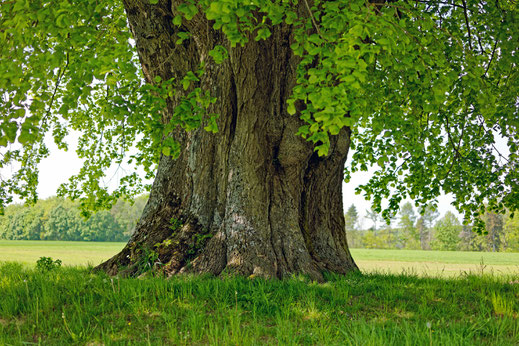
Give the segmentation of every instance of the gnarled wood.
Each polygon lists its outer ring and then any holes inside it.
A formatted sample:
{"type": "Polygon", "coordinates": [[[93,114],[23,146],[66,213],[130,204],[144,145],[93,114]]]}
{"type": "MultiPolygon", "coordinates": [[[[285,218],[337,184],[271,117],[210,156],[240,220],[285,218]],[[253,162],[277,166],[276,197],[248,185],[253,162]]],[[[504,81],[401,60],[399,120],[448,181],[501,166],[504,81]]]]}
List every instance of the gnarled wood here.
{"type": "MultiPolygon", "coordinates": [[[[207,55],[216,44],[228,45],[221,33],[212,30],[200,15],[189,24],[193,37],[182,45],[175,45],[177,28],[172,25],[173,13],[167,2],[158,6],[127,0],[125,5],[145,75],[150,82],[157,75],[164,80],[174,77],[180,80],[187,71],[196,69],[203,60],[207,70],[200,84],[219,99],[211,111],[220,114],[217,134],[206,133],[203,129],[187,132],[179,131],[176,135],[183,148],[179,159],[162,157],[148,203],[131,239],[122,252],[100,266],[109,273],[137,274],[147,265],[158,262],[157,269],[168,275],[186,272],[210,273],[216,275],[226,272],[249,276],[284,277],[293,273],[303,273],[321,281],[323,271],[342,273],[357,269],[348,249],[344,228],[341,186],[345,161],[349,150],[349,130],[344,130],[332,139],[329,156],[322,158],[318,157],[309,143],[295,135],[302,121],[286,113],[286,101],[294,84],[298,61],[290,49],[292,34],[290,26],[278,25],[269,40],[256,42],[252,39],[245,47],[229,48],[230,59],[218,66],[207,55]]],[[[165,122],[172,113],[176,100],[171,100],[165,115],[165,122]]]]}

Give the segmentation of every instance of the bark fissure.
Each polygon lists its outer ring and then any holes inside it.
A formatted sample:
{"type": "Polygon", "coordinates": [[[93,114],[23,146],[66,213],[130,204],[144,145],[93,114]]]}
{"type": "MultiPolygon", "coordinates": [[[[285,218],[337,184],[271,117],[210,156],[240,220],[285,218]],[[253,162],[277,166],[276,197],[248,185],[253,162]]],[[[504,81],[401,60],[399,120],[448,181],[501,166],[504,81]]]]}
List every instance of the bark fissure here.
{"type": "Polygon", "coordinates": [[[230,142],[229,149],[230,150],[232,143],[234,139],[236,128],[238,113],[238,104],[236,86],[234,75],[234,73],[233,72],[230,76],[230,86],[231,84],[230,95],[231,115],[229,139],[230,142]]]}
{"type": "MultiPolygon", "coordinates": [[[[272,247],[275,257],[275,259],[273,263],[274,268],[274,272],[275,272],[277,277],[281,276],[280,270],[281,270],[279,263],[279,257],[274,240],[274,233],[272,227],[271,213],[271,209],[272,201],[269,201],[268,208],[268,214],[267,218],[268,222],[268,231],[270,235],[269,239],[270,241],[270,246],[272,247]]],[[[270,185],[269,189],[272,190],[272,185],[270,182],[269,186],[270,185]]]]}

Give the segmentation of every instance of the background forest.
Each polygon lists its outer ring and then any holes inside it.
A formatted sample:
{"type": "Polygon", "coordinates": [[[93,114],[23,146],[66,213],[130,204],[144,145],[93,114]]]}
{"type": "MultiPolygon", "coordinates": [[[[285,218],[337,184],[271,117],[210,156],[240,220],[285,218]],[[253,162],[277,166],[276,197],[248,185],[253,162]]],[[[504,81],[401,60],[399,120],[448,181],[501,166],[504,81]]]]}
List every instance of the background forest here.
{"type": "Polygon", "coordinates": [[[488,212],[483,216],[486,226],[486,234],[478,234],[472,230],[472,225],[462,225],[456,216],[451,212],[447,212],[441,218],[438,212],[427,208],[421,216],[420,210],[415,210],[410,202],[401,205],[399,212],[389,225],[374,211],[367,211],[367,218],[371,224],[369,228],[365,227],[366,222],[359,215],[355,205],[351,205],[345,214],[348,245],[353,248],[406,249],[480,251],[496,251],[519,252],[519,218],[516,214],[512,219],[510,214],[501,215],[488,212]]]}
{"type": "MultiPolygon", "coordinates": [[[[389,226],[375,211],[367,211],[366,217],[361,217],[355,205],[351,205],[345,214],[348,243],[353,248],[386,249],[403,249],[481,251],[494,251],[519,252],[519,216],[512,217],[508,214],[502,215],[487,212],[484,217],[487,234],[480,234],[473,232],[471,225],[462,225],[458,219],[451,211],[442,216],[432,209],[427,209],[422,216],[419,210],[415,210],[411,203],[404,203],[389,226]]],[[[148,194],[137,197],[134,204],[121,200],[109,211],[105,210],[95,213],[88,220],[81,215],[78,204],[65,199],[54,197],[39,201],[32,207],[16,204],[8,206],[4,215],[0,217],[0,239],[15,240],[55,240],[78,241],[124,241],[128,240],[147,200],[148,194]]]]}
{"type": "Polygon", "coordinates": [[[127,241],[130,236],[148,198],[147,194],[136,198],[133,204],[122,200],[118,201],[110,211],[104,210],[97,212],[87,219],[81,215],[78,204],[66,199],[55,197],[39,201],[33,206],[27,206],[19,204],[10,205],[5,210],[5,214],[0,217],[0,239],[15,240],[55,240],[78,241],[127,241]]]}

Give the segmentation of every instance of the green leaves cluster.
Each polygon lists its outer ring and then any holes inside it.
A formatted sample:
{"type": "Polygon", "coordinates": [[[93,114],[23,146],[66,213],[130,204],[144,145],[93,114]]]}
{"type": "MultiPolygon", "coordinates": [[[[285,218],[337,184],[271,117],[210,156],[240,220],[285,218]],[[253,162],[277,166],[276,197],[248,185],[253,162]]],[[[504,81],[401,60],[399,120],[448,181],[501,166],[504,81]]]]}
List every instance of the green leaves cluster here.
{"type": "Polygon", "coordinates": [[[58,259],[54,260],[50,257],[40,257],[40,258],[36,263],[36,269],[44,273],[58,268],[62,266],[62,261],[58,259]]]}
{"type": "MultiPolygon", "coordinates": [[[[142,82],[138,72],[136,55],[128,48],[131,36],[127,27],[123,9],[117,4],[111,2],[85,1],[61,1],[57,2],[16,0],[0,3],[0,70],[5,71],[0,82],[1,99],[0,104],[0,146],[5,147],[0,163],[0,169],[5,170],[14,165],[17,169],[14,174],[1,176],[0,187],[3,194],[0,198],[0,209],[12,200],[13,194],[35,201],[36,195],[38,164],[49,153],[44,141],[45,133],[51,133],[59,148],[66,149],[67,145],[64,139],[70,130],[84,131],[78,151],[80,157],[90,157],[89,152],[100,153],[95,159],[89,160],[81,175],[85,194],[94,193],[99,201],[110,194],[98,184],[104,169],[119,157],[119,152],[127,150],[131,145],[130,141],[125,143],[125,137],[133,137],[138,126],[123,126],[133,109],[125,108],[142,82]],[[109,139],[114,139],[114,144],[103,146],[109,139]]],[[[80,195],[79,191],[73,190],[72,195],[80,195]]],[[[122,186],[116,196],[126,189],[122,186]]]]}
{"type": "MultiPolygon", "coordinates": [[[[518,10],[505,11],[494,4],[469,3],[467,10],[471,33],[465,24],[466,16],[464,8],[436,3],[410,6],[386,6],[378,15],[385,24],[383,33],[391,33],[390,37],[372,36],[383,48],[372,71],[373,86],[369,91],[370,101],[378,107],[369,109],[370,114],[362,117],[354,133],[354,153],[351,167],[352,171],[363,170],[375,162],[380,168],[370,183],[360,187],[380,211],[382,199],[389,198],[389,208],[384,213],[385,218],[407,196],[423,206],[441,193],[452,193],[456,196],[455,205],[471,220],[484,213],[486,201],[494,212],[503,212],[505,207],[515,211],[519,206],[517,161],[518,125],[519,115],[516,97],[518,89],[516,67],[519,62],[516,52],[517,48],[510,45],[509,38],[519,37],[518,10]],[[496,143],[501,137],[507,141],[509,156],[505,157],[496,143]]],[[[482,224],[478,223],[476,228],[481,230],[482,224]]]]}
{"type": "Polygon", "coordinates": [[[209,114],[205,120],[205,109],[216,100],[196,84],[203,72],[203,65],[198,71],[188,72],[183,79],[162,81],[158,78],[149,84],[145,83],[122,5],[117,1],[60,1],[53,3],[46,1],[20,1],[0,3],[0,70],[6,71],[0,83],[0,147],[4,147],[0,161],[0,170],[15,173],[2,174],[0,181],[0,211],[11,201],[14,194],[35,203],[39,161],[50,154],[44,142],[45,134],[50,133],[59,149],[67,149],[66,137],[70,132],[81,133],[76,154],[85,161],[83,168],[59,189],[59,193],[81,201],[81,207],[87,210],[109,208],[121,197],[132,197],[148,188],[142,181],[142,177],[135,173],[128,173],[120,179],[118,188],[112,192],[103,182],[109,169],[139,165],[144,168],[147,180],[152,178],[161,155],[177,156],[180,150],[179,144],[172,138],[172,132],[178,127],[188,130],[198,127],[204,122],[208,131],[217,132],[216,114],[209,114]],[[181,99],[171,122],[165,124],[163,114],[167,101],[172,98],[181,99]]]}

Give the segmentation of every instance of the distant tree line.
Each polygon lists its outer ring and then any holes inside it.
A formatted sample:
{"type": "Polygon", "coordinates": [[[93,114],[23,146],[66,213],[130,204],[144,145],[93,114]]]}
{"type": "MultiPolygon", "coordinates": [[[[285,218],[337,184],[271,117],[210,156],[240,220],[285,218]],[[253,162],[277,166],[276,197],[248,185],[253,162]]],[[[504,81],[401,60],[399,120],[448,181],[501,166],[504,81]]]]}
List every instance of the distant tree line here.
{"type": "Polygon", "coordinates": [[[366,218],[370,220],[373,225],[369,228],[363,227],[363,223],[359,216],[355,205],[351,205],[345,214],[346,228],[349,247],[356,248],[403,249],[481,251],[496,251],[519,252],[519,215],[512,218],[510,214],[502,215],[487,212],[483,217],[486,224],[486,234],[478,234],[473,232],[470,225],[462,225],[455,215],[451,212],[447,212],[443,217],[439,218],[439,213],[430,208],[415,210],[411,203],[407,202],[401,206],[399,213],[388,225],[374,210],[368,210],[366,218]]]}
{"type": "Polygon", "coordinates": [[[127,241],[133,232],[134,227],[140,216],[148,197],[146,194],[136,198],[133,204],[122,200],[118,201],[111,210],[105,210],[97,212],[87,219],[81,215],[78,204],[66,199],[55,197],[39,201],[33,206],[18,204],[9,205],[6,209],[4,215],[0,216],[0,239],[15,240],[53,240],[76,241],[127,241]]]}

